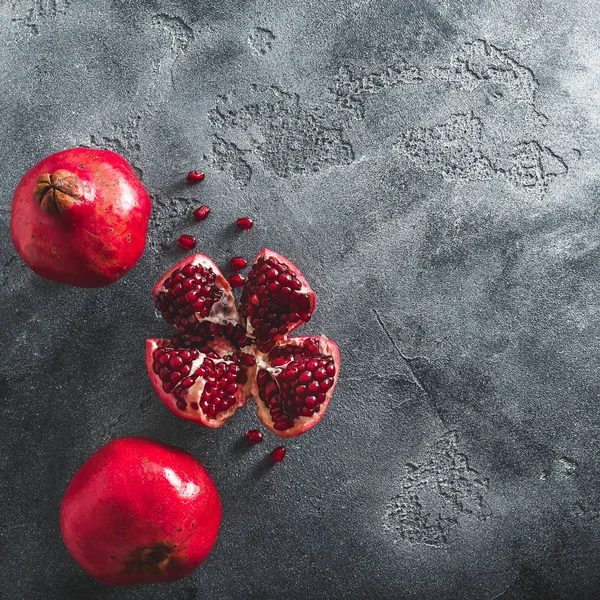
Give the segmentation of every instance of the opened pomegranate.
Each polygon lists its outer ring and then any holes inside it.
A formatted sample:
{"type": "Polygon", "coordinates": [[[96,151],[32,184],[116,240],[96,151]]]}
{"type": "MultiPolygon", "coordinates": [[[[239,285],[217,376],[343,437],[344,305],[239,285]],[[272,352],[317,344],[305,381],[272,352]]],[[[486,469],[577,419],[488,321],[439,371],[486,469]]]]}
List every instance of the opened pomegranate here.
{"type": "Polygon", "coordinates": [[[14,193],[11,216],[11,236],[18,254],[33,271],[47,279],[82,287],[99,287],[113,283],[130,270],[138,261],[144,250],[151,207],[149,195],[125,159],[111,151],[84,148],[73,148],[46,157],[24,175],[14,193]]]}
{"type": "Polygon", "coordinates": [[[67,488],[60,507],[60,528],[67,550],[87,573],[103,584],[112,585],[145,584],[178,580],[186,576],[205,560],[215,543],[221,519],[221,504],[217,490],[209,474],[195,458],[178,448],[143,438],[130,437],[113,440],[98,450],[76,473],[67,488]]]}
{"type": "Polygon", "coordinates": [[[315,295],[297,267],[284,257],[264,248],[257,256],[243,285],[239,315],[229,284],[209,257],[197,254],[183,260],[162,277],[153,290],[155,306],[180,333],[172,339],[148,339],[146,358],[151,381],[164,404],[177,415],[213,428],[220,427],[252,396],[260,419],[267,428],[282,437],[296,436],[313,427],[322,417],[329,403],[339,375],[339,351],[335,343],[323,336],[288,337],[289,333],[310,319],[315,307],[315,295]]]}

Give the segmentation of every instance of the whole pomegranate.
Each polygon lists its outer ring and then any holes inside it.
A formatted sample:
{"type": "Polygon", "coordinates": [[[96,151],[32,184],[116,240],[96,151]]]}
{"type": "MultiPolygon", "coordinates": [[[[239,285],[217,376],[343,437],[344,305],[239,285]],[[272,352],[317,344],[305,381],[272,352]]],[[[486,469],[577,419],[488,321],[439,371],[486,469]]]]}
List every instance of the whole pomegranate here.
{"type": "Polygon", "coordinates": [[[112,151],[84,148],[73,148],[47,156],[24,175],[14,193],[11,215],[11,236],[17,252],[26,264],[40,276],[59,282],[82,287],[99,287],[113,283],[130,270],[138,261],[144,250],[151,207],[149,195],[125,159],[112,151]]]}
{"type": "Polygon", "coordinates": [[[221,427],[252,396],[257,408],[257,415],[266,427],[281,437],[297,436],[312,428],[323,416],[332,396],[339,374],[340,359],[337,345],[324,336],[289,337],[289,333],[310,319],[316,304],[315,295],[297,267],[286,258],[268,249],[263,249],[256,257],[244,284],[238,313],[230,286],[214,263],[205,255],[195,254],[178,263],[162,277],[153,289],[154,305],[179,332],[173,339],[147,339],[146,360],[150,379],[163,403],[178,416],[212,428],[221,427]]]}
{"type": "Polygon", "coordinates": [[[180,449],[145,438],[128,437],[111,441],[93,454],[76,473],[66,490],[60,509],[60,526],[63,539],[68,551],[87,573],[105,585],[126,585],[173,581],[183,578],[200,565],[210,553],[216,539],[221,519],[221,505],[217,489],[204,467],[193,457],[180,449]]]}

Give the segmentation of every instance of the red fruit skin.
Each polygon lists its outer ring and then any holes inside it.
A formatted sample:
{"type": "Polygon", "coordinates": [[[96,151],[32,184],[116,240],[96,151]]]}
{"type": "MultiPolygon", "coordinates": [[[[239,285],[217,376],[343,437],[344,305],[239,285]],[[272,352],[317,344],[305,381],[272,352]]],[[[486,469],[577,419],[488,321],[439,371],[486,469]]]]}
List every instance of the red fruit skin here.
{"type": "MultiPolygon", "coordinates": [[[[323,354],[332,356],[336,369],[336,373],[334,377],[334,383],[328,391],[325,400],[321,405],[320,411],[309,417],[300,417],[296,418],[294,426],[285,430],[279,430],[275,429],[269,410],[261,398],[256,380],[252,378],[252,386],[250,390],[253,400],[257,408],[257,415],[262,424],[278,436],[283,438],[294,437],[302,434],[314,427],[323,417],[329,404],[337,383],[339,377],[340,367],[340,356],[339,349],[336,343],[322,335],[317,338],[314,336],[291,337],[281,344],[284,345],[290,344],[295,345],[302,345],[304,341],[310,339],[319,339],[319,351],[323,354]]],[[[257,362],[256,370],[260,367],[257,362]]]]}
{"type": "Polygon", "coordinates": [[[46,157],[24,175],[14,193],[11,215],[11,237],[18,254],[29,267],[40,276],[59,282],[81,287],[101,287],[117,281],[137,263],[144,250],[151,207],[149,195],[125,159],[112,151],[82,148],[72,148],[46,157]],[[74,203],[59,214],[50,214],[34,201],[34,189],[40,176],[54,173],[63,169],[77,176],[82,186],[82,201],[74,203]]]}
{"type": "Polygon", "coordinates": [[[204,467],[192,456],[180,449],[145,438],[127,437],[111,441],[89,458],[73,477],[62,500],[60,511],[60,528],[67,550],[86,572],[101,583],[108,585],[128,585],[175,581],[186,576],[205,560],[214,545],[220,525],[222,509],[217,489],[204,467]]]}

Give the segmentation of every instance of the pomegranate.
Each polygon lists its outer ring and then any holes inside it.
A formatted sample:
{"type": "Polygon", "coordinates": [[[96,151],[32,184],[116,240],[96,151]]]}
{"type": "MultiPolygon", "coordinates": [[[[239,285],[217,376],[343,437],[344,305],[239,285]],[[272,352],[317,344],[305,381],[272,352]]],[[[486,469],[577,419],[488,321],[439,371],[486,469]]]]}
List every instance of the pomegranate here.
{"type": "Polygon", "coordinates": [[[296,266],[282,256],[264,248],[257,256],[251,268],[241,297],[240,312],[245,319],[248,333],[256,339],[256,344],[260,350],[267,351],[276,343],[302,324],[309,321],[315,308],[316,296],[296,266]]]}
{"type": "Polygon", "coordinates": [[[314,293],[296,266],[284,257],[264,248],[256,257],[246,280],[237,274],[230,277],[230,283],[243,285],[239,315],[230,287],[215,264],[206,256],[197,254],[183,260],[162,277],[153,290],[156,307],[180,333],[172,339],[147,339],[146,362],[151,381],[164,404],[176,415],[212,428],[221,427],[252,396],[257,408],[258,417],[268,429],[282,437],[300,435],[314,426],[322,417],[329,403],[339,375],[339,350],[334,342],[323,336],[289,337],[289,333],[311,318],[316,302],[314,293]]]}
{"type": "Polygon", "coordinates": [[[154,287],[152,293],[156,306],[168,323],[173,325],[180,333],[194,334],[198,332],[199,325],[213,323],[218,326],[236,325],[239,320],[231,287],[212,260],[202,254],[196,254],[181,261],[165,274],[154,287]]]}
{"type": "Polygon", "coordinates": [[[178,245],[183,249],[188,251],[194,249],[196,245],[196,240],[194,236],[185,234],[179,237],[178,241],[178,245]]]}
{"type": "Polygon", "coordinates": [[[248,265],[247,261],[242,257],[236,256],[237,257],[232,257],[230,260],[230,266],[233,270],[238,271],[245,269],[248,265]]]}
{"type": "Polygon", "coordinates": [[[178,580],[189,574],[205,560],[215,543],[221,519],[221,504],[217,490],[209,474],[195,458],[178,448],[143,438],[128,437],[111,441],[92,455],[76,473],[67,488],[60,507],[60,528],[67,550],[87,573],[103,584],[112,585],[143,584],[178,580]]]}
{"type": "Polygon", "coordinates": [[[112,151],[82,148],[73,148],[46,157],[24,175],[14,193],[11,216],[11,236],[17,252],[26,264],[40,276],[59,282],[82,287],[98,287],[114,283],[136,265],[144,250],[151,207],[149,195],[125,159],[112,151]]]}
{"type": "Polygon", "coordinates": [[[246,281],[244,277],[240,274],[239,273],[235,273],[229,278],[229,282],[233,287],[238,288],[242,287],[246,281]]]}
{"type": "Polygon", "coordinates": [[[258,410],[258,417],[267,428],[283,437],[291,437],[303,433],[314,426],[319,420],[329,404],[339,373],[339,351],[335,343],[322,336],[320,337],[293,337],[277,345],[267,354],[261,354],[256,367],[256,377],[252,383],[251,393],[258,410]]]}

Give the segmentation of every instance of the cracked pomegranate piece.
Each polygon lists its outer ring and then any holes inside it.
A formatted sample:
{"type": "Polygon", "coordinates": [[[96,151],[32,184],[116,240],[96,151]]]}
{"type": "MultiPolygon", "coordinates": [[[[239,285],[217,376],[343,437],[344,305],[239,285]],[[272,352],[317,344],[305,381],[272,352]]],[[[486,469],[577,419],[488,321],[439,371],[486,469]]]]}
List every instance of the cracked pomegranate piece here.
{"type": "Polygon", "coordinates": [[[296,266],[284,257],[268,249],[263,249],[257,256],[248,275],[242,294],[240,305],[240,315],[245,318],[248,334],[255,338],[255,343],[261,351],[268,351],[277,343],[302,324],[310,320],[316,304],[316,296],[296,266]]]}
{"type": "Polygon", "coordinates": [[[223,342],[218,352],[213,346],[198,347],[192,343],[176,337],[172,340],[147,339],[146,360],[150,378],[161,400],[173,413],[182,418],[198,422],[210,428],[218,428],[230,419],[238,408],[246,405],[249,393],[248,378],[248,370],[254,371],[254,357],[226,350],[223,342]]]}
{"type": "Polygon", "coordinates": [[[289,437],[300,435],[314,426],[321,418],[329,403],[339,375],[339,349],[335,343],[323,336],[293,337],[275,347],[267,354],[262,355],[257,362],[256,378],[253,382],[252,395],[258,409],[257,414],[262,423],[269,429],[281,437],[289,437]]]}
{"type": "Polygon", "coordinates": [[[238,316],[233,295],[229,284],[213,261],[201,254],[195,254],[179,262],[162,277],[152,290],[156,308],[160,311],[167,322],[175,327],[180,333],[195,334],[202,323],[213,323],[220,326],[234,325],[238,324],[238,316]]]}
{"type": "Polygon", "coordinates": [[[265,248],[256,257],[243,288],[239,316],[230,286],[214,263],[205,256],[196,254],[180,262],[159,281],[153,291],[156,307],[182,335],[171,340],[147,339],[147,367],[152,382],[160,398],[174,414],[213,428],[220,427],[252,396],[257,408],[257,415],[266,427],[281,437],[300,435],[311,428],[322,418],[331,398],[339,373],[339,350],[335,343],[323,336],[288,337],[289,333],[311,318],[316,302],[314,293],[298,269],[284,257],[265,248]]]}

